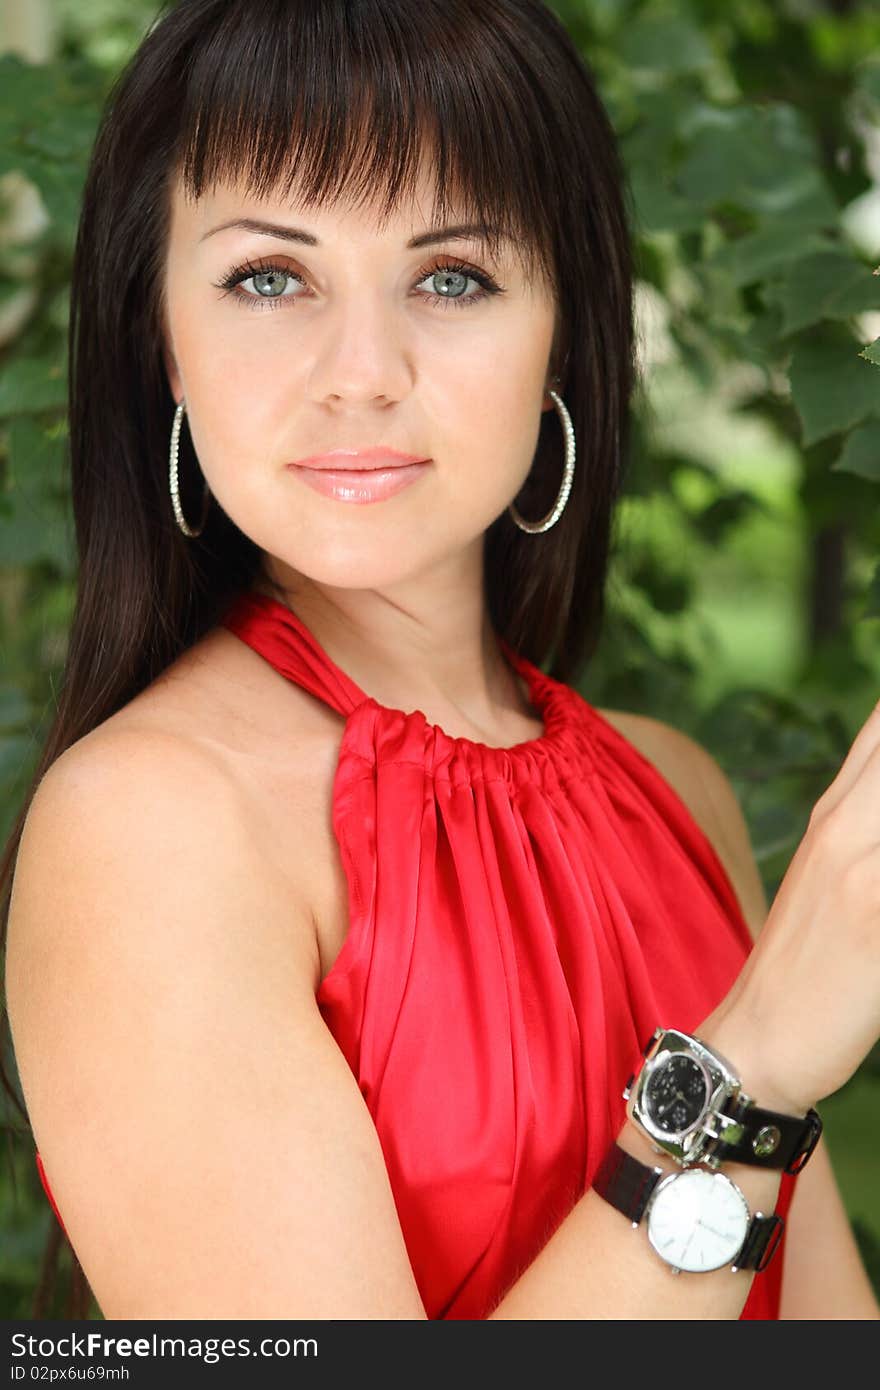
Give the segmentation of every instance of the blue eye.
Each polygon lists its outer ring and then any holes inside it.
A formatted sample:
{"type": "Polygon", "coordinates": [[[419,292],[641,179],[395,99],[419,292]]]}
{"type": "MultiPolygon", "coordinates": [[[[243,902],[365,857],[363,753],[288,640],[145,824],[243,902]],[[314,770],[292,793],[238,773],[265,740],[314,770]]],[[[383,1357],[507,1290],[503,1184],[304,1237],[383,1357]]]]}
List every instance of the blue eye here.
{"type": "Polygon", "coordinates": [[[434,292],[424,296],[432,303],[439,303],[445,307],[451,305],[458,307],[478,302],[489,294],[499,292],[500,287],[487,275],[463,264],[444,264],[434,265],[418,273],[420,277],[419,283],[426,279],[437,279],[441,277],[449,277],[454,281],[456,277],[465,281],[471,280],[480,285],[481,289],[468,295],[440,292],[434,292]]]}
{"type": "Polygon", "coordinates": [[[247,261],[232,268],[228,273],[215,287],[232,294],[234,299],[247,303],[249,307],[262,307],[263,302],[274,309],[282,298],[294,298],[299,296],[283,294],[283,281],[304,284],[301,278],[288,268],[271,262],[254,263],[247,261]],[[257,294],[238,290],[238,285],[252,279],[259,286],[257,294]]]}
{"type": "MultiPolygon", "coordinates": [[[[233,295],[234,299],[250,308],[279,308],[283,300],[293,300],[303,297],[296,293],[284,294],[285,282],[304,285],[305,281],[301,276],[289,268],[271,261],[252,262],[248,260],[232,268],[215,287],[233,295]],[[237,287],[252,279],[257,293],[242,290],[237,287]]],[[[429,278],[450,277],[454,291],[456,277],[475,282],[481,288],[468,294],[432,292],[421,296],[430,303],[445,307],[467,307],[491,295],[505,292],[490,275],[464,263],[435,262],[419,270],[417,284],[429,278]]]]}

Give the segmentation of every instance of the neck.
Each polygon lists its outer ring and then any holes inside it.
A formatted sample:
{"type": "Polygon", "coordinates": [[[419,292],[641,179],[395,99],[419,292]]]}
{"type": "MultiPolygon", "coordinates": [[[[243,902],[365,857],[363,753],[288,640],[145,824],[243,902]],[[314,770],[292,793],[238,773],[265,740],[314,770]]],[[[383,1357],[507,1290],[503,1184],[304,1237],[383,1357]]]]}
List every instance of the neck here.
{"type": "Polygon", "coordinates": [[[489,619],[481,571],[470,584],[408,584],[404,595],[401,588],[350,589],[321,585],[273,565],[259,574],[251,589],[279,600],[300,618],[332,661],[380,705],[403,710],[421,709],[429,724],[436,724],[454,736],[514,742],[534,734],[534,728],[523,729],[523,721],[538,718],[529,701],[527,682],[509,666],[489,619]]]}

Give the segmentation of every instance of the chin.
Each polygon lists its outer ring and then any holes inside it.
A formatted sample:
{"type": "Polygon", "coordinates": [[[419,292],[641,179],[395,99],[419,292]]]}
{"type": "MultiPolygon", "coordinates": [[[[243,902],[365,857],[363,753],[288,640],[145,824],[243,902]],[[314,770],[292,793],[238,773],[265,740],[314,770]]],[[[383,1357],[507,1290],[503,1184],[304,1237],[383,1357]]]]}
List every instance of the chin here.
{"type": "Polygon", "coordinates": [[[295,575],[320,585],[345,589],[381,589],[404,583],[416,577],[425,564],[424,551],[413,555],[409,564],[403,547],[391,541],[378,546],[374,538],[370,544],[347,543],[336,535],[324,545],[316,545],[314,535],[308,548],[296,554],[286,553],[281,545],[264,547],[295,575]]]}

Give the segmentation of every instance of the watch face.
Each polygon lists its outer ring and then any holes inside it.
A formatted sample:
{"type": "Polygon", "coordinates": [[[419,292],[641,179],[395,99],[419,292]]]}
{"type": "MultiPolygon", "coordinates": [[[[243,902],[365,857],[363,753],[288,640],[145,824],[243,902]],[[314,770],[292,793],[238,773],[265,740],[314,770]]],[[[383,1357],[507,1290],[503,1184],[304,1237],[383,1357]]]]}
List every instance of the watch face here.
{"type": "Polygon", "coordinates": [[[649,1206],[647,1230],[649,1240],[659,1255],[677,1269],[694,1272],[706,1272],[732,1263],[743,1245],[751,1218],[745,1199],[735,1184],[722,1174],[695,1168],[664,1179],[658,1186],[649,1206]]]}
{"type": "Polygon", "coordinates": [[[656,1129],[668,1134],[679,1134],[690,1128],[702,1114],[710,1096],[710,1084],[705,1070],[695,1058],[684,1053],[675,1053],[654,1069],[647,1083],[642,1104],[648,1118],[656,1129]]]}

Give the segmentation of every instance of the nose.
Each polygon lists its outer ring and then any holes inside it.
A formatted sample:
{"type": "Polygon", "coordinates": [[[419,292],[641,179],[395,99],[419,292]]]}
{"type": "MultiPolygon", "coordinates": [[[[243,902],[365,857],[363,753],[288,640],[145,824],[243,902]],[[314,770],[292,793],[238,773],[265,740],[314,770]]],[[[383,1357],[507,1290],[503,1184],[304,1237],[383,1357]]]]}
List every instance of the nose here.
{"type": "Polygon", "coordinates": [[[329,402],[359,404],[376,400],[395,400],[407,395],[414,378],[413,351],[401,316],[378,291],[354,290],[328,308],[316,349],[311,382],[314,399],[329,402]]]}

